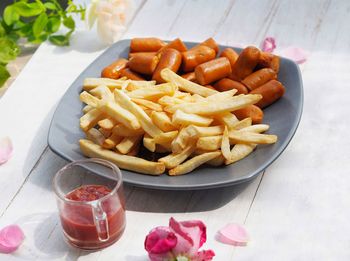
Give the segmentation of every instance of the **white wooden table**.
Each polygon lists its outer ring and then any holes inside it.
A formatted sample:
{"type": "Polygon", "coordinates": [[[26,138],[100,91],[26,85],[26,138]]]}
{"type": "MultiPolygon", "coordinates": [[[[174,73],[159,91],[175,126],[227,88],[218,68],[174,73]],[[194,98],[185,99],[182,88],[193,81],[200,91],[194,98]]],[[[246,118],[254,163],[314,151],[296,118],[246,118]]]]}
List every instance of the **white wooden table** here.
{"type": "Polygon", "coordinates": [[[0,137],[8,135],[12,138],[15,150],[13,158],[5,165],[0,166],[0,227],[13,223],[21,224],[27,238],[18,251],[11,255],[0,255],[0,260],[147,260],[143,245],[144,239],[149,230],[158,225],[166,225],[171,215],[180,220],[201,219],[207,224],[208,241],[204,247],[215,249],[217,260],[350,260],[350,137],[349,133],[350,61],[350,2],[323,0],[272,1],[268,0],[174,1],[138,0],[137,13],[124,37],[143,36],[157,36],[164,39],[179,37],[186,40],[200,41],[212,36],[221,44],[231,45],[236,43],[258,45],[265,36],[276,36],[279,47],[295,45],[310,51],[311,55],[302,69],[305,92],[305,102],[303,116],[298,131],[287,149],[272,166],[250,183],[238,186],[213,190],[180,192],[148,190],[126,186],[127,216],[127,228],[120,241],[105,250],[91,253],[77,250],[67,246],[63,241],[53,193],[51,187],[51,180],[56,171],[67,163],[48,149],[47,144],[48,127],[55,107],[63,94],[80,72],[103,51],[93,34],[82,31],[76,33],[70,47],[59,48],[46,43],[40,46],[21,73],[0,101],[0,137]],[[218,243],[214,238],[216,231],[228,222],[243,223],[249,232],[252,242],[246,247],[233,247],[218,243]]]}

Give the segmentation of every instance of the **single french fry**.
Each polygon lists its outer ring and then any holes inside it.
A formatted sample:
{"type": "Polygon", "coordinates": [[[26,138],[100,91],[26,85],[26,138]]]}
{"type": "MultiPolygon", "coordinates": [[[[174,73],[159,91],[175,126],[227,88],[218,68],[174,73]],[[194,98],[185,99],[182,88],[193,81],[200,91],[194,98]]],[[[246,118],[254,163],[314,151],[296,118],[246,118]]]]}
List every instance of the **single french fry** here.
{"type": "Polygon", "coordinates": [[[163,96],[168,95],[172,96],[175,92],[177,90],[177,86],[175,84],[171,83],[166,83],[162,84],[156,85],[151,88],[142,88],[132,91],[126,94],[131,98],[151,99],[158,99],[163,96]]]}
{"type": "Polygon", "coordinates": [[[139,106],[132,102],[128,96],[124,93],[118,90],[115,90],[114,94],[115,96],[115,100],[120,103],[123,107],[128,109],[132,113],[136,116],[145,132],[149,134],[150,136],[154,137],[161,134],[162,132],[158,127],[154,125],[151,119],[139,106]]]}
{"type": "Polygon", "coordinates": [[[197,149],[199,149],[211,151],[221,149],[222,137],[221,135],[219,136],[207,136],[198,138],[196,145],[197,149]]]}
{"type": "Polygon", "coordinates": [[[140,136],[144,134],[144,130],[141,128],[134,130],[136,129],[131,129],[122,124],[119,124],[115,125],[112,131],[118,135],[123,137],[127,137],[140,136]]]}
{"type": "Polygon", "coordinates": [[[100,110],[96,109],[92,109],[81,117],[80,120],[80,127],[83,131],[87,132],[88,130],[96,125],[98,121],[102,119],[104,116],[104,115],[100,110]]]}
{"type": "Polygon", "coordinates": [[[173,96],[174,97],[179,98],[179,99],[183,98],[187,96],[191,96],[191,94],[186,92],[178,91],[176,91],[173,96]]]}
{"type": "Polygon", "coordinates": [[[176,131],[165,132],[159,135],[154,138],[155,143],[160,144],[166,143],[170,143],[177,137],[178,133],[177,129],[176,131]]]}
{"type": "Polygon", "coordinates": [[[128,83],[125,89],[128,91],[131,91],[144,88],[152,88],[156,85],[156,81],[138,81],[128,80],[128,83]]]}
{"type": "Polygon", "coordinates": [[[153,162],[149,161],[136,157],[125,155],[119,154],[115,152],[108,150],[104,149],[100,146],[86,139],[82,139],[79,141],[81,150],[85,156],[90,157],[95,157],[105,159],[110,161],[116,164],[120,168],[146,174],[157,175],[164,173],[165,169],[164,163],[160,162],[153,162]]]}
{"type": "Polygon", "coordinates": [[[190,138],[188,131],[187,133],[187,128],[182,128],[175,139],[173,140],[171,144],[173,154],[174,153],[180,153],[186,146],[187,145],[190,138]]]}
{"type": "Polygon", "coordinates": [[[85,114],[94,108],[95,107],[89,106],[91,105],[87,105],[83,107],[83,113],[85,114]]]}
{"type": "Polygon", "coordinates": [[[156,148],[156,144],[154,140],[151,136],[147,135],[146,134],[143,138],[143,143],[144,147],[148,149],[149,151],[154,152],[155,152],[156,148]]]}
{"type": "Polygon", "coordinates": [[[101,110],[106,112],[107,114],[118,122],[119,122],[131,129],[139,129],[141,126],[138,120],[133,113],[132,113],[126,109],[125,109],[119,105],[113,102],[109,101],[104,105],[100,107],[101,110]]]}
{"type": "Polygon", "coordinates": [[[165,132],[167,132],[177,130],[177,128],[172,122],[169,116],[164,112],[159,112],[153,111],[151,115],[152,122],[160,129],[165,132]]]}
{"type": "Polygon", "coordinates": [[[217,91],[208,88],[187,80],[178,75],[174,72],[169,69],[170,68],[166,68],[161,71],[161,77],[167,82],[172,82],[176,84],[180,90],[181,90],[194,94],[196,93],[204,97],[210,96],[211,95],[217,93],[217,91]]]}
{"type": "Polygon", "coordinates": [[[136,144],[140,141],[141,137],[142,136],[135,136],[131,137],[127,137],[123,138],[123,139],[120,143],[116,145],[116,148],[120,153],[125,154],[129,153],[136,144]]]}
{"type": "Polygon", "coordinates": [[[197,102],[206,101],[206,99],[202,96],[197,94],[193,94],[192,96],[193,102],[197,102]]]}
{"type": "Polygon", "coordinates": [[[244,131],[240,131],[232,130],[229,133],[229,137],[231,141],[232,142],[236,144],[239,143],[243,143],[248,144],[252,143],[257,144],[271,144],[277,142],[277,137],[276,135],[262,134],[244,131]]]}
{"type": "Polygon", "coordinates": [[[83,91],[80,95],[80,97],[79,95],[81,101],[88,105],[92,106],[93,107],[98,107],[100,103],[100,100],[89,93],[85,91],[83,91]]]}
{"type": "Polygon", "coordinates": [[[228,129],[226,125],[225,126],[225,127],[222,138],[221,146],[221,150],[222,154],[226,160],[230,159],[231,155],[230,150],[230,145],[228,129]]]}
{"type": "Polygon", "coordinates": [[[163,112],[163,109],[161,105],[151,101],[143,99],[134,98],[130,99],[137,104],[140,105],[141,105],[152,110],[161,112],[162,110],[163,112]]]}
{"type": "Polygon", "coordinates": [[[225,165],[231,164],[240,160],[244,158],[250,154],[255,149],[257,145],[255,144],[236,144],[231,150],[231,155],[229,159],[226,159],[225,165]]]}
{"type": "Polygon", "coordinates": [[[89,91],[95,88],[100,85],[104,85],[112,89],[117,88],[119,88],[120,89],[122,85],[125,81],[125,79],[120,79],[116,80],[107,78],[86,78],[84,81],[83,85],[83,89],[86,91],[89,91]]]}
{"type": "Polygon", "coordinates": [[[107,101],[113,101],[114,97],[111,91],[107,86],[103,85],[100,85],[95,88],[90,90],[90,93],[95,96],[99,98],[100,99],[107,101]]]}
{"type": "Polygon", "coordinates": [[[254,125],[253,125],[240,129],[240,131],[252,132],[257,133],[261,133],[267,131],[269,129],[269,125],[265,124],[256,124],[254,125]]]}
{"type": "Polygon", "coordinates": [[[158,101],[158,103],[164,106],[171,106],[177,104],[185,103],[185,101],[180,98],[171,96],[166,96],[168,95],[161,97],[158,101]]]}
{"type": "Polygon", "coordinates": [[[217,151],[213,152],[210,152],[199,155],[192,158],[174,168],[169,170],[169,174],[170,176],[174,176],[186,174],[190,172],[201,165],[221,155],[221,151],[217,151]]]}
{"type": "Polygon", "coordinates": [[[88,139],[95,143],[95,144],[102,145],[105,139],[105,136],[98,130],[94,128],[90,128],[86,133],[86,135],[87,139],[88,139]]]}
{"type": "Polygon", "coordinates": [[[167,169],[171,169],[174,168],[179,165],[183,162],[194,152],[195,148],[194,144],[191,144],[188,146],[178,154],[173,153],[168,155],[164,157],[159,159],[158,161],[164,163],[167,169]]]}
{"type": "Polygon", "coordinates": [[[259,101],[262,96],[258,94],[249,94],[245,95],[234,96],[229,98],[221,99],[219,102],[207,101],[192,103],[188,103],[178,104],[170,106],[165,107],[165,111],[173,113],[177,110],[181,110],[188,113],[192,113],[202,115],[210,115],[217,114],[234,111],[255,103],[259,101]]]}
{"type": "Polygon", "coordinates": [[[114,119],[110,118],[105,118],[105,119],[98,121],[98,123],[97,124],[102,128],[106,130],[112,130],[115,125],[116,125],[116,121],[114,119]]]}
{"type": "Polygon", "coordinates": [[[208,126],[212,123],[213,119],[208,117],[198,116],[200,115],[186,113],[181,111],[182,110],[177,110],[173,115],[172,120],[173,124],[187,126],[192,124],[198,126],[208,126]]]}
{"type": "Polygon", "coordinates": [[[250,118],[246,118],[242,120],[237,122],[231,126],[230,130],[238,130],[248,127],[252,125],[252,119],[250,118]]]}
{"type": "Polygon", "coordinates": [[[220,123],[227,126],[229,130],[234,128],[235,127],[237,122],[239,122],[239,121],[235,115],[230,112],[225,112],[227,113],[220,114],[215,117],[220,123]]]}
{"type": "Polygon", "coordinates": [[[104,140],[101,146],[104,148],[109,149],[114,149],[116,146],[117,145],[122,141],[123,137],[116,135],[118,134],[112,133],[108,138],[104,140]]]}
{"type": "Polygon", "coordinates": [[[209,96],[204,99],[207,101],[212,101],[216,102],[216,101],[224,99],[229,98],[235,95],[237,91],[236,89],[232,89],[232,90],[225,91],[223,92],[219,92],[210,96],[209,96]]]}
{"type": "Polygon", "coordinates": [[[189,126],[188,126],[186,130],[187,130],[189,136],[192,137],[197,137],[214,136],[220,135],[222,134],[224,130],[224,126],[220,125],[221,126],[217,126],[203,127],[191,125],[189,126]]]}

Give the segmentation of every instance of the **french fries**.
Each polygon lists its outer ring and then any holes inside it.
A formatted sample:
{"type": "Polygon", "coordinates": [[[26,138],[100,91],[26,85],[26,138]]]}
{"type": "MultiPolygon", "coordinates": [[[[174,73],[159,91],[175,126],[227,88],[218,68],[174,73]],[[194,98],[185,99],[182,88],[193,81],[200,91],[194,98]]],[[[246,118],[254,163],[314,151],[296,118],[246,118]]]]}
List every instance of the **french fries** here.
{"type": "Polygon", "coordinates": [[[121,168],[145,174],[159,175],[167,171],[170,176],[175,176],[187,174],[204,163],[213,166],[228,165],[246,157],[255,149],[258,144],[269,144],[277,142],[277,136],[263,133],[269,129],[269,125],[263,124],[252,125],[252,118],[240,120],[234,115],[235,111],[255,103],[261,99],[261,95],[256,94],[236,95],[236,89],[223,92],[219,92],[186,80],[167,68],[161,71],[161,75],[166,83],[156,85],[156,81],[136,81],[125,79],[88,78],[84,82],[84,87],[79,99],[87,105],[83,108],[84,114],[80,119],[80,127],[85,133],[87,138],[79,141],[82,153],[88,157],[97,157],[112,161],[121,168]],[[142,159],[138,154],[141,146],[153,153],[167,153],[155,162],[142,159]]]}

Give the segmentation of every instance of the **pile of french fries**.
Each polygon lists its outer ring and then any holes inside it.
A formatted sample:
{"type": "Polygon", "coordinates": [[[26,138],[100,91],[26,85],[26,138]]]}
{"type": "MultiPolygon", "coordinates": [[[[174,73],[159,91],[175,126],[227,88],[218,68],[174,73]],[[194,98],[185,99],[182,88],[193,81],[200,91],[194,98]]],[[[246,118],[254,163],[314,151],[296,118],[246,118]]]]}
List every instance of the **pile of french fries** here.
{"type": "Polygon", "coordinates": [[[167,82],[156,85],[155,81],[135,81],[122,78],[116,80],[105,78],[85,78],[83,90],[79,99],[87,105],[83,109],[84,114],[80,119],[80,126],[86,135],[86,139],[80,139],[80,146],[84,155],[109,160],[121,168],[145,174],[159,175],[167,171],[169,175],[174,176],[186,174],[205,163],[214,166],[218,166],[231,164],[249,155],[258,144],[269,144],[277,142],[277,135],[261,134],[268,130],[269,126],[265,124],[252,125],[252,121],[249,117],[240,121],[234,116],[234,111],[256,103],[262,98],[260,94],[235,95],[235,89],[224,92],[219,92],[187,80],[166,68],[161,71],[161,77],[167,82]],[[150,161],[140,157],[139,152],[141,145],[151,152],[168,154],[155,161],[150,161]]]}

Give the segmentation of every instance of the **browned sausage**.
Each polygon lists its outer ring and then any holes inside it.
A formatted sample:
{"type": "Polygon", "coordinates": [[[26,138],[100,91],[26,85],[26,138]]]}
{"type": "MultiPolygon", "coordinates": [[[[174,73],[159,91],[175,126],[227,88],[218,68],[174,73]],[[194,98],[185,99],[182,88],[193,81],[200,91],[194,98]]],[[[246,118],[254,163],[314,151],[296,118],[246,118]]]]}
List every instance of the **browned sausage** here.
{"type": "Polygon", "coordinates": [[[196,66],[203,63],[211,60],[215,58],[216,55],[214,50],[213,49],[206,46],[201,45],[182,53],[182,68],[184,72],[188,72],[193,71],[196,66]]]}
{"type": "Polygon", "coordinates": [[[241,83],[227,78],[223,78],[214,84],[215,89],[221,92],[230,90],[235,89],[237,90],[237,95],[240,94],[246,94],[248,93],[248,89],[242,84],[241,83]]]}
{"type": "Polygon", "coordinates": [[[240,54],[232,69],[232,75],[230,78],[238,80],[243,80],[244,78],[252,73],[258,62],[260,55],[260,51],[256,47],[250,46],[246,48],[240,53],[240,54]]]}
{"type": "Polygon", "coordinates": [[[264,115],[263,111],[257,106],[255,105],[250,105],[238,110],[237,110],[233,112],[238,119],[241,120],[242,120],[249,117],[252,119],[252,123],[255,124],[257,124],[262,123],[264,115]]]}
{"type": "Polygon", "coordinates": [[[271,104],[277,100],[281,97],[282,97],[285,91],[285,87],[279,81],[275,80],[270,80],[270,81],[259,87],[250,92],[252,94],[261,94],[263,97],[258,103],[254,104],[261,108],[264,108],[271,104]]]}
{"type": "Polygon", "coordinates": [[[132,71],[128,68],[121,70],[120,75],[121,73],[121,77],[126,77],[127,79],[139,81],[144,81],[145,79],[143,77],[136,73],[132,71]]]}
{"type": "Polygon", "coordinates": [[[263,68],[265,69],[261,69],[247,76],[247,77],[241,82],[246,86],[251,90],[255,89],[264,84],[270,80],[278,78],[277,77],[277,75],[275,71],[270,68],[263,68]]]}
{"type": "Polygon", "coordinates": [[[227,48],[225,49],[221,52],[220,57],[226,57],[230,62],[232,68],[238,58],[239,55],[238,55],[236,51],[235,51],[231,48],[227,48]]]}
{"type": "Polygon", "coordinates": [[[197,82],[196,80],[195,73],[193,72],[192,72],[185,74],[181,75],[181,77],[193,82],[197,82]]]}
{"type": "Polygon", "coordinates": [[[192,48],[192,49],[195,48],[199,46],[206,46],[213,49],[217,55],[218,51],[219,53],[219,48],[217,43],[216,42],[213,38],[208,38],[208,39],[192,48]]]}
{"type": "Polygon", "coordinates": [[[158,64],[153,74],[152,80],[156,80],[157,83],[161,83],[165,82],[162,78],[160,74],[161,72],[164,68],[168,68],[174,72],[177,72],[181,64],[182,57],[180,52],[178,50],[170,48],[168,48],[161,52],[161,56],[158,64]]]}
{"type": "Polygon", "coordinates": [[[132,53],[129,53],[128,57],[129,59],[135,56],[140,55],[144,55],[146,54],[149,55],[147,54],[151,55],[155,55],[158,53],[156,52],[136,52],[132,53]]]}
{"type": "Polygon", "coordinates": [[[231,66],[229,61],[226,57],[222,57],[207,62],[199,65],[195,68],[195,75],[198,82],[202,85],[206,85],[215,81],[221,79],[230,75],[232,71],[231,66]]]}
{"type": "Polygon", "coordinates": [[[203,87],[206,87],[210,89],[217,90],[211,85],[206,85],[203,87]]]}
{"type": "Polygon", "coordinates": [[[180,38],[176,38],[176,39],[172,41],[165,46],[161,48],[158,52],[161,52],[169,48],[175,49],[179,51],[180,52],[182,52],[187,51],[187,47],[186,46],[182,41],[180,38]]]}
{"type": "Polygon", "coordinates": [[[152,75],[157,66],[159,59],[157,55],[153,55],[152,53],[146,53],[142,55],[136,55],[130,59],[128,64],[130,69],[141,74],[152,75]]]}
{"type": "Polygon", "coordinates": [[[121,70],[126,68],[127,66],[128,60],[124,59],[118,59],[118,60],[109,65],[103,69],[101,73],[101,77],[107,78],[116,79],[120,78],[120,72],[121,70]]]}
{"type": "Polygon", "coordinates": [[[257,66],[258,69],[263,68],[270,68],[274,70],[277,74],[279,72],[280,60],[279,56],[266,52],[261,52],[257,66]]]}
{"type": "Polygon", "coordinates": [[[130,52],[156,52],[167,44],[163,42],[163,41],[157,38],[133,38],[130,43],[130,52]]]}

